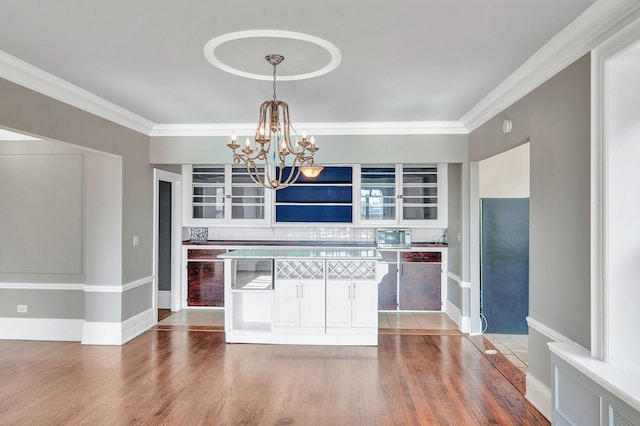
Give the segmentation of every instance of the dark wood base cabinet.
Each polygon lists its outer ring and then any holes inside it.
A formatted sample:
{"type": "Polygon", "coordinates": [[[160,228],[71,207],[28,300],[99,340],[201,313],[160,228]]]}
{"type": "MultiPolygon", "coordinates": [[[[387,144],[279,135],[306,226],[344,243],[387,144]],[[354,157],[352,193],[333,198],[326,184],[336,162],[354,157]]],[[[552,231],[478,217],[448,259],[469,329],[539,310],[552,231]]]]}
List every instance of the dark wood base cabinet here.
{"type": "Polygon", "coordinates": [[[389,271],[382,279],[379,285],[378,310],[423,311],[442,311],[441,291],[442,283],[442,252],[392,251],[381,251],[382,259],[389,265],[389,271]]]}
{"type": "Polygon", "coordinates": [[[224,307],[224,263],[220,260],[215,260],[219,254],[226,252],[225,250],[197,249],[188,249],[187,276],[187,306],[224,307]]]}
{"type": "Polygon", "coordinates": [[[224,274],[223,269],[224,267],[222,262],[188,262],[188,306],[207,306],[220,307],[224,306],[224,274]]]}

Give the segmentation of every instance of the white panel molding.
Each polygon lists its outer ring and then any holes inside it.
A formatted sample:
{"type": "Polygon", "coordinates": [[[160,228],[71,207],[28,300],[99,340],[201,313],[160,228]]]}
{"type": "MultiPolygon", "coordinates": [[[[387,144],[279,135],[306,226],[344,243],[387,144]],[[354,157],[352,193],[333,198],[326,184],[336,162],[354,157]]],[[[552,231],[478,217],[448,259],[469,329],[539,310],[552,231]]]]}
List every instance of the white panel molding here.
{"type": "Polygon", "coordinates": [[[159,290],[158,293],[158,301],[157,305],[159,309],[171,309],[171,296],[172,292],[170,291],[165,291],[159,290]]]}
{"type": "Polygon", "coordinates": [[[84,290],[84,284],[80,283],[12,283],[7,282],[3,283],[0,283],[0,289],[19,290],[65,290],[80,291],[84,290]]]}
{"type": "Polygon", "coordinates": [[[84,319],[78,319],[33,318],[0,318],[0,339],[13,340],[36,340],[59,341],[79,341],[82,339],[84,319]]]}
{"type": "MultiPolygon", "coordinates": [[[[408,121],[404,122],[338,122],[296,123],[297,129],[306,129],[307,134],[320,135],[412,135],[439,134],[469,134],[468,129],[459,121],[408,121]]],[[[239,136],[251,136],[255,134],[256,128],[256,123],[201,123],[199,124],[156,124],[150,133],[151,137],[182,136],[223,136],[230,137],[232,130],[239,136]]]]}
{"type": "Polygon", "coordinates": [[[552,414],[552,406],[551,389],[546,386],[539,380],[527,372],[526,379],[526,399],[544,415],[547,419],[551,420],[552,414]]]}
{"type": "Polygon", "coordinates": [[[117,285],[102,286],[94,285],[84,285],[82,289],[86,292],[113,293],[123,293],[130,290],[144,285],[153,283],[155,277],[149,276],[138,280],[127,283],[121,286],[117,285]]]}
{"type": "Polygon", "coordinates": [[[598,0],[574,21],[550,40],[520,67],[469,111],[458,120],[471,132],[526,95],[563,69],[590,51],[609,37],[640,16],[640,3],[635,0],[598,0]]]}
{"type": "Polygon", "coordinates": [[[58,77],[17,58],[3,51],[0,51],[0,77],[47,96],[136,131],[148,135],[155,124],[149,120],[89,92],[58,77]]]}
{"type": "Polygon", "coordinates": [[[148,330],[155,322],[152,309],[148,309],[122,322],[91,322],[85,321],[82,331],[82,344],[97,345],[122,345],[148,330]]]}
{"type": "Polygon", "coordinates": [[[547,326],[527,315],[526,320],[529,327],[542,334],[554,342],[572,343],[573,341],[567,337],[547,326]]]}

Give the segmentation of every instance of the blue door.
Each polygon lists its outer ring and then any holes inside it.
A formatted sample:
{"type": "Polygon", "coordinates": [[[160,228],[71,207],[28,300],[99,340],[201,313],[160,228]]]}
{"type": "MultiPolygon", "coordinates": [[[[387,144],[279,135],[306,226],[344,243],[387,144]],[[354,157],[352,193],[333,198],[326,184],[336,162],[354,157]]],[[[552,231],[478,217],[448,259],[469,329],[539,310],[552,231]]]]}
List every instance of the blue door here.
{"type": "Polygon", "coordinates": [[[526,320],[528,313],[529,241],[529,198],[486,198],[481,201],[481,297],[482,312],[487,322],[486,333],[503,333],[526,334],[528,330],[526,320]]]}

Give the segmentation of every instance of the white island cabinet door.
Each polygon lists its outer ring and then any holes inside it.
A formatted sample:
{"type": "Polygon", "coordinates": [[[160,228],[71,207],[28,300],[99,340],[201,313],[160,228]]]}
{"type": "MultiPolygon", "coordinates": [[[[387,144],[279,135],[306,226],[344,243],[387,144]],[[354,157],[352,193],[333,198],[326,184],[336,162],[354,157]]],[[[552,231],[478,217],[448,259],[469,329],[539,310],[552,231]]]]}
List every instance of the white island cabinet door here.
{"type": "Polygon", "coordinates": [[[300,286],[299,280],[276,280],[274,285],[275,299],[275,326],[281,326],[298,327],[300,324],[300,304],[299,300],[300,286]]]}
{"type": "Polygon", "coordinates": [[[311,279],[300,281],[300,327],[325,327],[325,280],[318,280],[311,279]]]}
{"type": "Polygon", "coordinates": [[[351,306],[351,281],[341,280],[327,280],[327,327],[346,328],[350,328],[352,323],[351,316],[352,307],[351,306]]]}
{"type": "Polygon", "coordinates": [[[376,282],[366,281],[353,281],[352,286],[352,327],[357,328],[373,327],[378,328],[378,286],[376,282]]]}

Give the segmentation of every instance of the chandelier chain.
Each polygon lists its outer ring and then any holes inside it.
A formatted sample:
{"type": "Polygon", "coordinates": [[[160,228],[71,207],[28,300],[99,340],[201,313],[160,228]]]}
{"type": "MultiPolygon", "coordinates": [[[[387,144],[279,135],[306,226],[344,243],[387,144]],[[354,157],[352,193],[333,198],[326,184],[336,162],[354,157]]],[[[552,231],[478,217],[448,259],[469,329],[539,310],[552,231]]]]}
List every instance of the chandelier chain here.
{"type": "Polygon", "coordinates": [[[273,66],[273,100],[276,101],[276,70],[277,64],[274,63],[273,66]]]}

